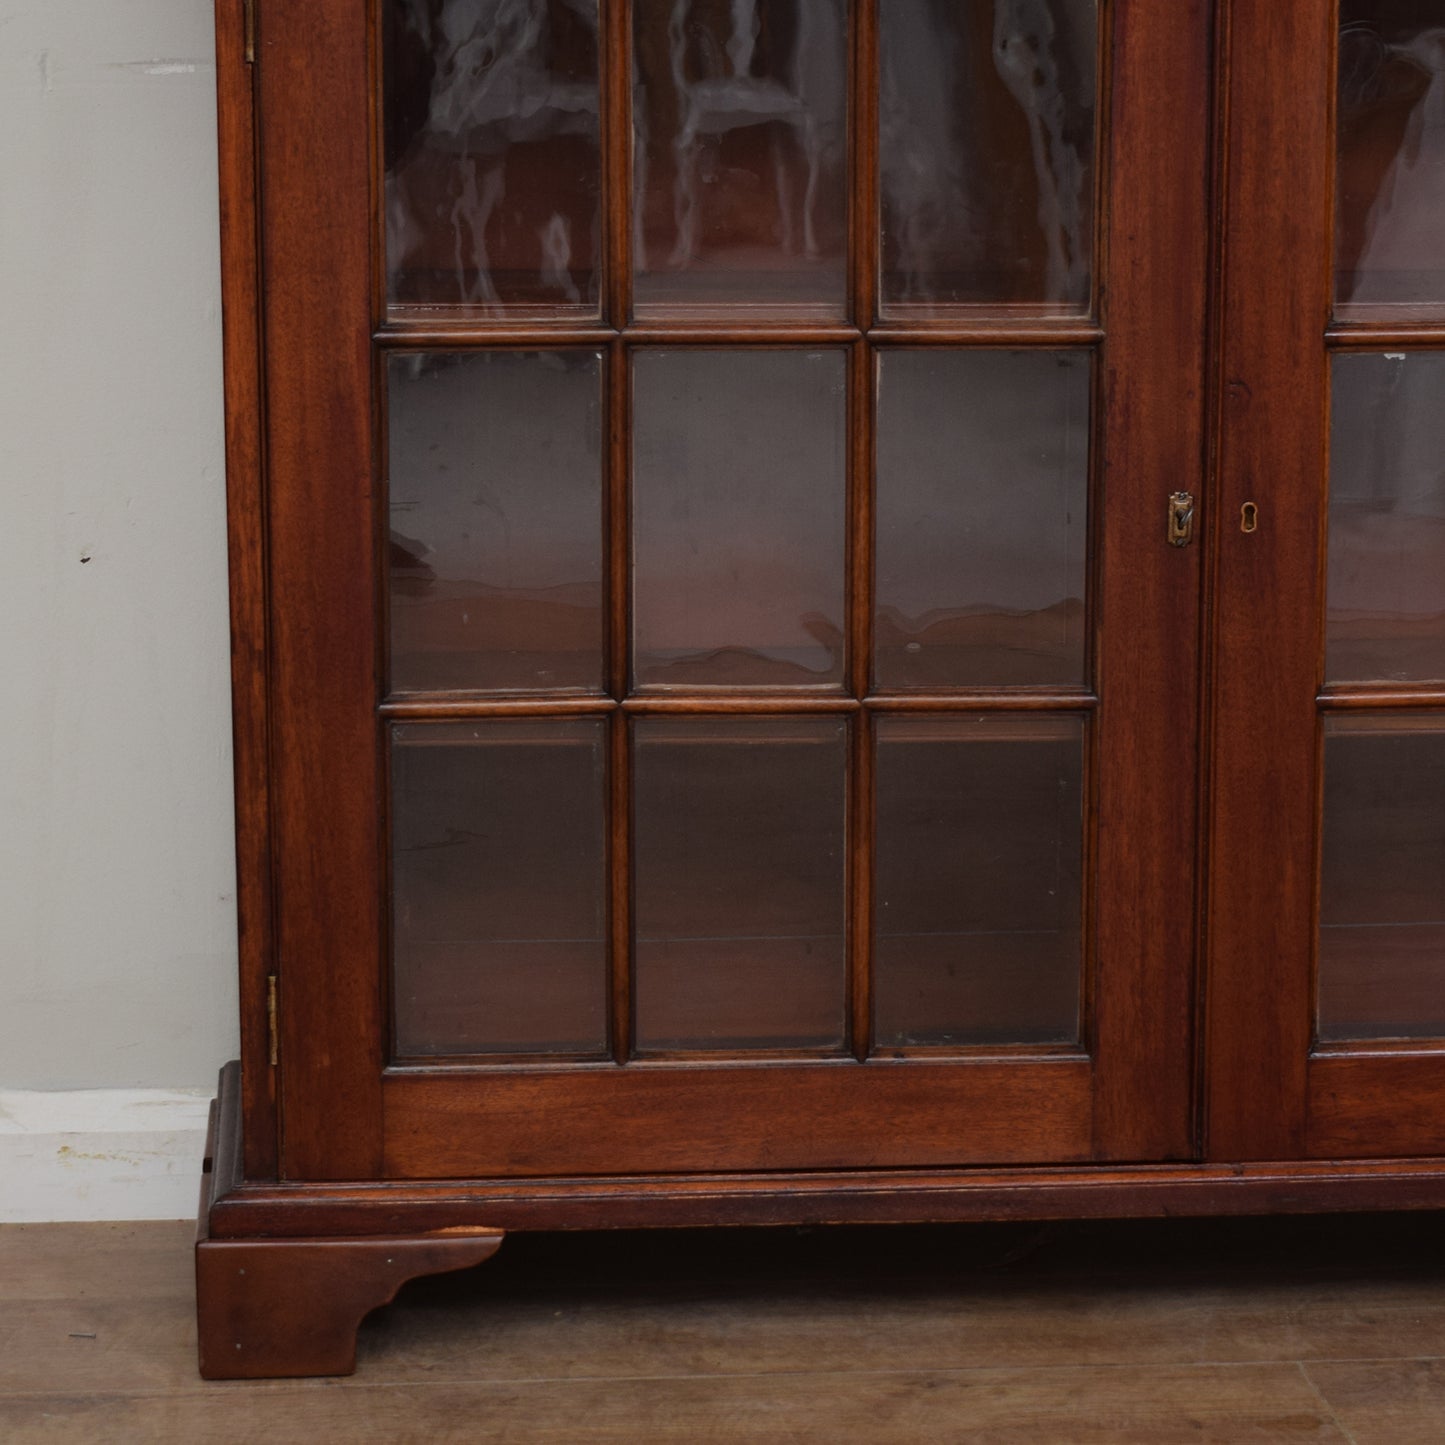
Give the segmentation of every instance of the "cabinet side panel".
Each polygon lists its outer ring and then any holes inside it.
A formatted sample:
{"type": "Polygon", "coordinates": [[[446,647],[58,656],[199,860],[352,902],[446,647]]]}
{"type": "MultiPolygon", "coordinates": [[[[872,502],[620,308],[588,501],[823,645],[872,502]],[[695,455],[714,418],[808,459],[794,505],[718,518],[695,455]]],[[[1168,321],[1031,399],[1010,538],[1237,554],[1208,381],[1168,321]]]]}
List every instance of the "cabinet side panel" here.
{"type": "Polygon", "coordinates": [[[275,1178],[277,1165],[274,1073],[269,1064],[266,989],[273,958],[267,761],[266,580],[259,298],[254,119],[252,71],[245,58],[245,0],[216,0],[216,24],[220,201],[231,626],[237,892],[245,1162],[247,1178],[275,1178]]]}
{"type": "Polygon", "coordinates": [[[280,1030],[282,1175],[300,1179],[369,1178],[380,1165],[379,1089],[383,1026],[378,889],[380,766],[374,711],[377,693],[375,513],[370,339],[372,234],[370,7],[366,0],[314,0],[305,6],[265,3],[257,14],[269,531],[272,812],[280,1030]]]}

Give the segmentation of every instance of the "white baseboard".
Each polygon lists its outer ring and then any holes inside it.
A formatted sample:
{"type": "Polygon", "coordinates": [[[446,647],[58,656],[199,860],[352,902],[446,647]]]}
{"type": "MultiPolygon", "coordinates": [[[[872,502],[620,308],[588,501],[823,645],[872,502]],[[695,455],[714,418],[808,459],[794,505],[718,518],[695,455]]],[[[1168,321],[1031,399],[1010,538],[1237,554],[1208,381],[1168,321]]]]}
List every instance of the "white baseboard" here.
{"type": "Polygon", "coordinates": [[[53,1092],[0,1090],[0,1222],[93,1221],[193,1218],[196,1212],[211,1090],[108,1090],[53,1092]]]}

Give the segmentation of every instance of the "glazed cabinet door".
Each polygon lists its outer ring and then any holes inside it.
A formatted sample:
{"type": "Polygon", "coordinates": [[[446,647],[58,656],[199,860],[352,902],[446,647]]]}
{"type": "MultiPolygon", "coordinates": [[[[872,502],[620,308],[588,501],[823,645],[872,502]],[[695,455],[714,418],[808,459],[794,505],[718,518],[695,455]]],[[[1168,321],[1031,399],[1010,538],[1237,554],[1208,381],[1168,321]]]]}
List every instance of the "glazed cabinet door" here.
{"type": "MultiPolygon", "coordinates": [[[[257,33],[267,442],[269,650],[282,1174],[293,1179],[470,1178],[1178,1159],[1192,1152],[1199,546],[1188,545],[1202,479],[1211,14],[1202,0],[321,0],[300,6],[260,0],[257,33]]],[[[1340,781],[1386,766],[1378,743],[1342,730],[1340,781]]],[[[1429,731],[1385,731],[1388,749],[1429,750],[1429,731]]]]}
{"type": "Polygon", "coordinates": [[[1217,513],[1220,576],[1210,896],[1209,1150],[1216,1158],[1365,1157],[1439,1154],[1445,1147],[1445,415],[1445,8],[1438,0],[1322,0],[1291,6],[1241,0],[1232,7],[1220,491],[1217,513]]]}

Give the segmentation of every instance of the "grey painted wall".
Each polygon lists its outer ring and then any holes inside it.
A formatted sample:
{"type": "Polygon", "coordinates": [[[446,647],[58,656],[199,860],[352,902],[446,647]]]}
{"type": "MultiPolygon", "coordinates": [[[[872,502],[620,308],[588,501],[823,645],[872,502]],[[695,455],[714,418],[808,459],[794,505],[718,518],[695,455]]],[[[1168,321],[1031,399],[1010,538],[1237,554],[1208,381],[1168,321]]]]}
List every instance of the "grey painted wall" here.
{"type": "Polygon", "coordinates": [[[216,1068],[235,1053],[234,921],[212,15],[210,0],[0,0],[0,579],[0,674],[8,692],[0,709],[0,1088],[189,1086],[214,1082],[216,1068]]]}

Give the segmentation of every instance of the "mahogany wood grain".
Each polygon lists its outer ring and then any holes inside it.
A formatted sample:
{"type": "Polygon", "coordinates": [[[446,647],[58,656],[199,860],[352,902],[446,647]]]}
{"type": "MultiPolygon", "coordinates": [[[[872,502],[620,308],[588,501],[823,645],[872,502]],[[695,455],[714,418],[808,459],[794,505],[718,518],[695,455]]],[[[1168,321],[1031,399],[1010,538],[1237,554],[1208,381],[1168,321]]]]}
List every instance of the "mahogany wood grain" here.
{"type": "Polygon", "coordinates": [[[1245,1160],[1296,1156],[1305,1146],[1307,1058],[1310,1045],[1318,806],[1316,697],[1322,669],[1321,537],[1326,450],[1326,356],[1323,340],[1330,299],[1330,113],[1333,6],[1322,4],[1280,5],[1270,0],[1234,0],[1227,10],[1222,247],[1224,257],[1217,378],[1217,496],[1212,510],[1214,643],[1211,686],[1206,1075],[1208,1158],[1245,1160]],[[1241,507],[1252,500],[1260,507],[1257,531],[1240,531],[1241,507]]]}
{"type": "Polygon", "coordinates": [[[400,1238],[255,1239],[251,1241],[200,1239],[196,1247],[199,1366],[206,1380],[349,1375],[356,1369],[356,1331],[366,1314],[392,1300],[401,1286],[413,1278],[476,1266],[495,1254],[504,1237],[499,1230],[463,1230],[400,1238]]]}
{"type": "Polygon", "coordinates": [[[503,350],[577,346],[598,347],[615,340],[620,332],[601,321],[582,325],[553,323],[540,320],[534,322],[480,325],[462,325],[449,318],[443,321],[419,319],[411,322],[388,321],[373,333],[373,344],[386,351],[464,350],[484,345],[486,350],[503,350]]]}
{"type": "Polygon", "coordinates": [[[268,977],[274,970],[274,904],[269,846],[270,790],[267,753],[269,720],[266,610],[268,602],[258,235],[253,68],[245,58],[246,28],[243,0],[216,0],[216,29],[226,455],[232,660],[232,732],[234,768],[241,1051],[245,1062],[247,1173],[254,1178],[276,1177],[277,1155],[275,1071],[271,1068],[267,1009],[268,977]]]}
{"type": "Polygon", "coordinates": [[[879,197],[878,88],[875,79],[879,72],[878,42],[878,0],[854,0],[851,51],[851,103],[849,107],[849,140],[852,181],[849,198],[849,278],[853,321],[859,329],[872,331],[878,314],[880,201],[879,197]]]}
{"type": "Polygon", "coordinates": [[[1311,1049],[1320,709],[1440,707],[1439,689],[1336,689],[1320,694],[1327,349],[1445,345],[1439,324],[1329,325],[1332,6],[1255,0],[1116,0],[1106,8],[1097,315],[1058,321],[985,310],[877,326],[876,0],[858,0],[852,61],[851,323],[779,322],[744,310],[729,320],[630,321],[630,8],[606,6],[604,322],[507,322],[401,313],[379,323],[370,0],[260,1],[258,66],[241,60],[241,0],[218,2],[244,1067],[226,1071],[198,1262],[206,1370],[226,1374],[238,1338],[248,1373],[345,1367],[356,1317],[411,1274],[486,1257],[504,1229],[927,1220],[1445,1207],[1445,1161],[1445,1140],[1445,1055],[1427,1046],[1311,1049]],[[434,693],[379,700],[375,350],[571,347],[607,350],[608,695],[498,696],[434,693]],[[606,716],[610,723],[611,1062],[386,1069],[380,723],[493,717],[606,716]],[[873,362],[885,346],[1095,348],[1098,356],[1093,530],[1094,686],[871,694],[873,362]],[[848,675],[837,689],[630,695],[630,353],[655,346],[847,346],[850,357],[848,675]],[[632,1053],[630,716],[851,716],[849,1057],[629,1059],[632,1053]],[[985,731],[1026,737],[1060,711],[1093,714],[1090,1055],[1007,1048],[870,1060],[873,714],[990,714],[985,731]],[[1165,499],[1175,489],[1195,492],[1203,529],[1193,549],[1164,545],[1165,499]],[[281,1135],[266,1036],[267,974],[281,975],[281,1135]],[[1207,968],[1196,970],[1196,877],[1207,878],[1207,968]],[[1205,806],[1198,807],[1200,717],[1208,718],[1205,806]],[[1258,531],[1237,527],[1244,501],[1260,506],[1258,531]],[[1191,1162],[1204,1128],[1209,1162],[1191,1162]]]}
{"type": "Polygon", "coordinates": [[[1323,711],[1428,710],[1445,709],[1445,687],[1423,685],[1410,687],[1362,686],[1328,688],[1318,696],[1317,705],[1323,711]]]}
{"type": "MultiPolygon", "coordinates": [[[[376,740],[375,523],[370,346],[497,340],[506,346],[609,335],[608,473],[610,698],[392,698],[382,716],[410,721],[495,715],[818,713],[866,708],[871,590],[871,348],[874,343],[1061,346],[1099,338],[1100,323],[973,311],[945,323],[875,327],[877,246],[872,226],[854,227],[854,326],[735,322],[631,325],[624,196],[608,201],[608,326],[509,325],[494,332],[477,316],[441,328],[407,319],[377,329],[368,189],[371,141],[355,118],[369,114],[371,68],[361,0],[326,0],[304,23],[268,5],[263,22],[266,306],[273,476],[273,780],[277,801],[273,855],[284,886],[282,1038],[287,1174],[299,1178],[365,1177],[380,1168],[383,979],[376,740]],[[628,696],[629,349],[638,344],[805,345],[842,338],[853,342],[849,604],[852,694],[628,696]]],[[[1164,547],[1161,518],[1166,491],[1198,482],[1203,265],[1207,24],[1202,0],[1165,22],[1151,7],[1122,0],[1110,13],[1105,157],[1109,188],[1097,468],[1099,814],[1092,1042],[1098,1054],[1094,1149],[1107,1158],[1176,1157],[1189,1151],[1190,915],[1176,904],[1191,864],[1194,682],[1182,636],[1194,635],[1197,556],[1164,547]]],[[[1032,1064],[909,1066],[910,1089],[930,1081],[941,1140],[918,1140],[922,1158],[987,1157],[1013,1107],[1005,1081],[1014,1069],[1026,1094],[1032,1064]],[[1002,1081],[997,1120],[953,1122],[946,1110],[987,1074],[1002,1081]]],[[[619,1060],[630,1048],[630,871],[625,763],[614,756],[612,795],[612,1043],[619,1060]]],[[[869,760],[860,752],[853,767],[851,1037],[862,1052],[871,1026],[867,954],[871,867],[866,825],[869,760]]],[[[855,54],[854,219],[876,215],[873,6],[864,6],[855,54]]],[[[626,5],[608,9],[605,153],[611,191],[626,190],[631,160],[628,90],[615,73],[627,40],[626,5]]],[[[878,711],[1087,708],[1090,693],[1000,689],[877,700],[878,711]]],[[[1077,1099],[1032,1095],[1039,1116],[1008,1143],[1032,1159],[1055,1128],[1076,1158],[1077,1099]]],[[[635,1121],[629,1147],[666,1159],[683,1115],[659,1109],[635,1121]]],[[[898,1146],[885,1084],[868,1138],[852,1141],[856,1155],[898,1146]]],[[[733,1071],[699,1070],[694,1107],[713,1089],[726,1101],[733,1071]]],[[[583,1069],[568,1087],[641,1089],[583,1069]]],[[[579,1114],[563,1112],[555,1123],[588,1149],[579,1114]]],[[[510,1107],[487,1085],[482,1113],[510,1107]]],[[[797,1139],[804,1159],[818,1142],[797,1139]]]]}
{"type": "Polygon", "coordinates": [[[921,713],[994,712],[1016,714],[1093,711],[1099,701],[1091,690],[963,688],[947,692],[869,693],[861,699],[820,690],[799,689],[763,693],[727,690],[676,695],[662,693],[616,699],[578,694],[494,696],[436,693],[389,698],[378,706],[379,715],[394,721],[440,721],[490,717],[567,716],[607,715],[619,711],[631,715],[730,715],[847,714],[865,710],[883,713],[921,713]]]}
{"type": "Polygon", "coordinates": [[[388,1072],[384,1087],[387,1176],[396,1179],[495,1176],[766,1169],[891,1167],[942,1163],[1082,1160],[1090,1154],[1089,1066],[1079,1057],[932,1060],[742,1064],[737,1061],[518,1069],[509,1071],[388,1072]]]}
{"type": "Polygon", "coordinates": [[[615,330],[622,330],[631,320],[633,279],[632,252],[631,174],[634,140],[629,76],[633,21],[631,0],[616,0],[603,8],[601,86],[603,162],[602,202],[604,213],[603,290],[607,318],[615,330]]]}
{"type": "Polygon", "coordinates": [[[373,333],[374,344],[389,350],[532,348],[550,346],[589,346],[621,339],[629,345],[837,345],[865,339],[877,346],[897,345],[954,347],[975,345],[1055,349],[1093,344],[1103,339],[1104,329],[1089,319],[1047,321],[986,314],[960,319],[880,322],[865,328],[849,323],[803,323],[774,320],[651,320],[615,326],[602,322],[583,324],[543,320],[501,324],[480,320],[468,324],[452,317],[401,319],[394,315],[373,333]]]}
{"type": "Polygon", "coordinates": [[[1102,349],[1101,448],[1095,485],[1097,740],[1096,924],[1092,1038],[1096,1054],[1096,1156],[1102,1159],[1179,1159],[1192,1153],[1192,1040],[1195,922],[1189,882],[1195,871],[1200,548],[1170,548],[1163,538],[1168,493],[1203,491],[1203,338],[1208,281],[1210,6],[1203,0],[1160,6],[1144,0],[1122,0],[1113,7],[1113,52],[1108,58],[1107,232],[1102,256],[1106,339],[1102,349]]]}
{"type": "Polygon", "coordinates": [[[868,332],[868,339],[873,345],[1035,347],[1054,349],[1095,344],[1104,338],[1104,329],[1089,319],[1065,320],[1045,323],[1032,319],[981,315],[962,320],[913,319],[906,324],[897,321],[875,324],[868,332]]]}
{"type": "Polygon", "coordinates": [[[465,1179],[295,1184],[245,1181],[225,1170],[223,1160],[241,1155],[238,1077],[233,1066],[222,1072],[214,1180],[206,1226],[212,1239],[411,1235],[458,1227],[522,1230],[1080,1218],[1111,1218],[1445,1208],[1445,1163],[1437,1159],[1282,1161],[1256,1163],[866,1170],[862,1171],[640,1174],[505,1180],[465,1179]]]}
{"type": "MultiPolygon", "coordinates": [[[[868,698],[872,681],[875,534],[874,433],[876,383],[873,352],[862,340],[849,349],[847,559],[847,685],[854,701],[868,698]]],[[[863,714],[850,730],[846,808],[848,866],[847,895],[845,1040],[858,1061],[867,1060],[873,1044],[874,1005],[873,926],[876,840],[874,828],[874,738],[869,719],[863,714]]],[[[851,286],[856,317],[872,317],[875,264],[874,227],[859,224],[863,217],[871,217],[876,176],[876,148],[871,121],[871,54],[872,16],[863,7],[855,24],[852,49],[854,105],[849,108],[854,183],[850,190],[851,286]]]]}
{"type": "Polygon", "coordinates": [[[272,854],[279,883],[277,922],[283,1129],[281,1167],[286,1178],[363,1177],[380,1169],[380,1069],[385,1036],[379,957],[382,935],[377,866],[381,857],[379,743],[372,708],[378,689],[375,532],[377,505],[372,428],[372,270],[370,9],[367,0],[319,0],[303,8],[265,3],[258,14],[261,195],[269,525],[272,854]]]}
{"type": "Polygon", "coordinates": [[[1310,1060],[1307,1152],[1314,1158],[1445,1155],[1445,1052],[1420,1045],[1395,1048],[1324,1051],[1310,1060]]]}
{"type": "Polygon", "coordinates": [[[701,1176],[658,1175],[497,1182],[480,1180],[309,1186],[257,1185],[218,1203],[211,1216],[215,1236],[319,1236],[418,1232],[452,1225],[475,1226],[482,1221],[504,1231],[743,1226],[797,1226],[1329,1213],[1445,1209],[1445,1173],[1435,1160],[1345,1161],[1332,1160],[1231,1166],[1190,1164],[1052,1169],[716,1174],[701,1176]]]}
{"type": "Polygon", "coordinates": [[[444,1225],[396,1238],[378,1238],[368,1230],[359,1237],[221,1239],[211,1236],[215,1205],[238,1189],[243,1175],[242,1083],[238,1064],[223,1069],[208,1132],[194,1261],[200,1374],[206,1379],[227,1379],[350,1374],[355,1370],[356,1330],[367,1313],[392,1299],[402,1284],[416,1277],[470,1267],[485,1261],[499,1249],[504,1234],[495,1228],[444,1225]]]}
{"type": "Polygon", "coordinates": [[[1332,350],[1355,350],[1438,349],[1445,346],[1445,328],[1436,320],[1431,323],[1403,324],[1376,322],[1343,323],[1337,320],[1327,327],[1326,336],[1332,350]]]}

